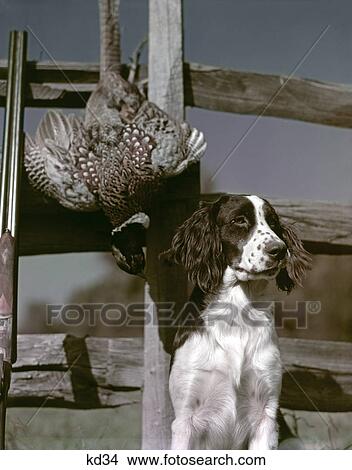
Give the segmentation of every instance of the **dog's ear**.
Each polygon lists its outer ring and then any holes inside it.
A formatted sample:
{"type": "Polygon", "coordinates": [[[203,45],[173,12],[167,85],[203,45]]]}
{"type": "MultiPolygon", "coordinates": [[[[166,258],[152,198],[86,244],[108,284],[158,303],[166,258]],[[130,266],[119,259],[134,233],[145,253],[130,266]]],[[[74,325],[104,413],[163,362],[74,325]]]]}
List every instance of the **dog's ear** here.
{"type": "Polygon", "coordinates": [[[187,271],[189,279],[204,292],[213,292],[220,284],[226,266],[222,246],[219,229],[216,223],[216,217],[218,209],[217,203],[211,204],[203,203],[197,211],[179,227],[173,238],[171,248],[166,252],[161,255],[161,258],[168,261],[183,265],[187,271]]]}
{"type": "Polygon", "coordinates": [[[291,225],[281,223],[282,233],[282,238],[286,243],[288,250],[288,257],[286,267],[280,271],[276,278],[276,282],[279,289],[287,292],[288,294],[294,288],[298,286],[302,287],[302,282],[305,276],[307,270],[311,269],[311,257],[308,252],[304,249],[303,245],[296,232],[291,225]]]}

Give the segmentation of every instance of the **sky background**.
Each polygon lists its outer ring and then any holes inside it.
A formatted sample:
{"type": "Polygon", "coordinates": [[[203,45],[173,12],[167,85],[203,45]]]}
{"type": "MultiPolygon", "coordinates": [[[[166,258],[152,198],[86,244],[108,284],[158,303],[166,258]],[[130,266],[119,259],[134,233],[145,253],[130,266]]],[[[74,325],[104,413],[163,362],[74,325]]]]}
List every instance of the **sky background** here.
{"type": "MultiPolygon", "coordinates": [[[[305,1],[265,0],[184,0],[184,28],[185,60],[249,71],[288,75],[326,26],[330,25],[329,30],[294,76],[352,84],[352,3],[348,1],[309,0],[305,1]]],[[[251,133],[224,167],[211,186],[206,183],[219,164],[256,117],[213,112],[197,109],[187,109],[187,116],[191,123],[204,131],[208,141],[208,149],[201,166],[203,191],[218,191],[254,193],[271,197],[351,202],[352,131],[268,117],[261,118],[251,133]]],[[[98,8],[96,0],[0,0],[0,58],[7,58],[8,34],[11,29],[26,29],[29,25],[55,60],[99,62],[98,8]]],[[[22,323],[28,306],[46,302],[60,302],[72,297],[73,291],[84,290],[106,278],[106,272],[116,273],[114,262],[108,255],[92,254],[49,256],[22,258],[20,268],[20,318],[22,323]]],[[[121,24],[123,60],[127,60],[136,46],[147,33],[147,0],[121,0],[121,24]]],[[[49,60],[48,56],[33,36],[29,35],[29,60],[49,60]]],[[[44,110],[26,109],[25,128],[30,132],[34,131],[44,110]]],[[[3,110],[0,114],[0,130],[3,123],[3,110]]]]}

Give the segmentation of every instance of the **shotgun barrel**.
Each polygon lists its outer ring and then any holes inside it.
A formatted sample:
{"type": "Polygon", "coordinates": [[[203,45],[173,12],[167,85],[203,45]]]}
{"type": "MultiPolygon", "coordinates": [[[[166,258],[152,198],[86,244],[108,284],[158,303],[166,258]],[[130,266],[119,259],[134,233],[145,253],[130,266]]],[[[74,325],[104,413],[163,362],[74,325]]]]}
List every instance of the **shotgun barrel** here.
{"type": "Polygon", "coordinates": [[[5,448],[5,426],[7,397],[10,384],[12,363],[16,361],[17,314],[18,257],[17,253],[19,200],[21,176],[23,164],[23,139],[24,95],[27,40],[26,32],[11,31],[10,36],[6,107],[3,143],[3,152],[1,164],[0,213],[0,361],[0,449],[5,448]]]}

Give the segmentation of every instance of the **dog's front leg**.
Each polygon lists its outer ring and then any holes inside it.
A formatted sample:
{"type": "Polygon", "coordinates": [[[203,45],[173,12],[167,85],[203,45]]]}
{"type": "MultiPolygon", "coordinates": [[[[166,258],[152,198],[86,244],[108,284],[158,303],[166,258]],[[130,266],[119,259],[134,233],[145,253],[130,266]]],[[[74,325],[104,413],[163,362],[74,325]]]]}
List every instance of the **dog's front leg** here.
{"type": "Polygon", "coordinates": [[[189,417],[185,416],[186,417],[178,417],[173,421],[172,426],[172,441],[171,450],[187,450],[191,449],[191,421],[189,417]]]}
{"type": "Polygon", "coordinates": [[[264,407],[258,422],[250,438],[249,445],[249,449],[259,451],[266,450],[277,449],[278,445],[278,429],[276,417],[278,405],[277,398],[273,398],[268,400],[264,407]]]}
{"type": "Polygon", "coordinates": [[[279,398],[281,389],[282,371],[279,350],[275,344],[258,353],[253,356],[253,373],[251,382],[252,388],[251,417],[250,417],[252,429],[249,441],[249,449],[254,450],[264,450],[277,449],[278,445],[278,437],[277,414],[279,398]]]}

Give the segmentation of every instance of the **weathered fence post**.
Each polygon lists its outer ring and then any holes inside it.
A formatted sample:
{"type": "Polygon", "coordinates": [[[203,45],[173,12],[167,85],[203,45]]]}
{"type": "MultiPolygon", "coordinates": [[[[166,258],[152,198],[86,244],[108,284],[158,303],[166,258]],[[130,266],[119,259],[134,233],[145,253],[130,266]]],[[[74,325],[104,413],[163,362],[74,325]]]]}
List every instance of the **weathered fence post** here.
{"type": "MultiPolygon", "coordinates": [[[[143,412],[143,441],[142,445],[144,449],[166,449],[170,447],[171,433],[172,409],[168,393],[169,356],[168,351],[173,335],[172,329],[163,327],[159,324],[159,313],[157,303],[164,302],[163,308],[169,308],[173,304],[174,312],[187,300],[187,280],[183,272],[177,267],[163,266],[158,259],[158,254],[169,247],[170,241],[176,227],[182,223],[194,209],[195,200],[182,200],[182,196],[199,195],[199,167],[194,168],[170,182],[166,190],[181,196],[180,200],[166,201],[161,197],[154,206],[147,238],[147,273],[148,283],[146,287],[145,299],[152,317],[152,321],[146,321],[144,335],[144,375],[143,412]]],[[[149,99],[158,105],[176,119],[183,119],[184,113],[182,32],[182,0],[149,0],[149,99]]]]}

